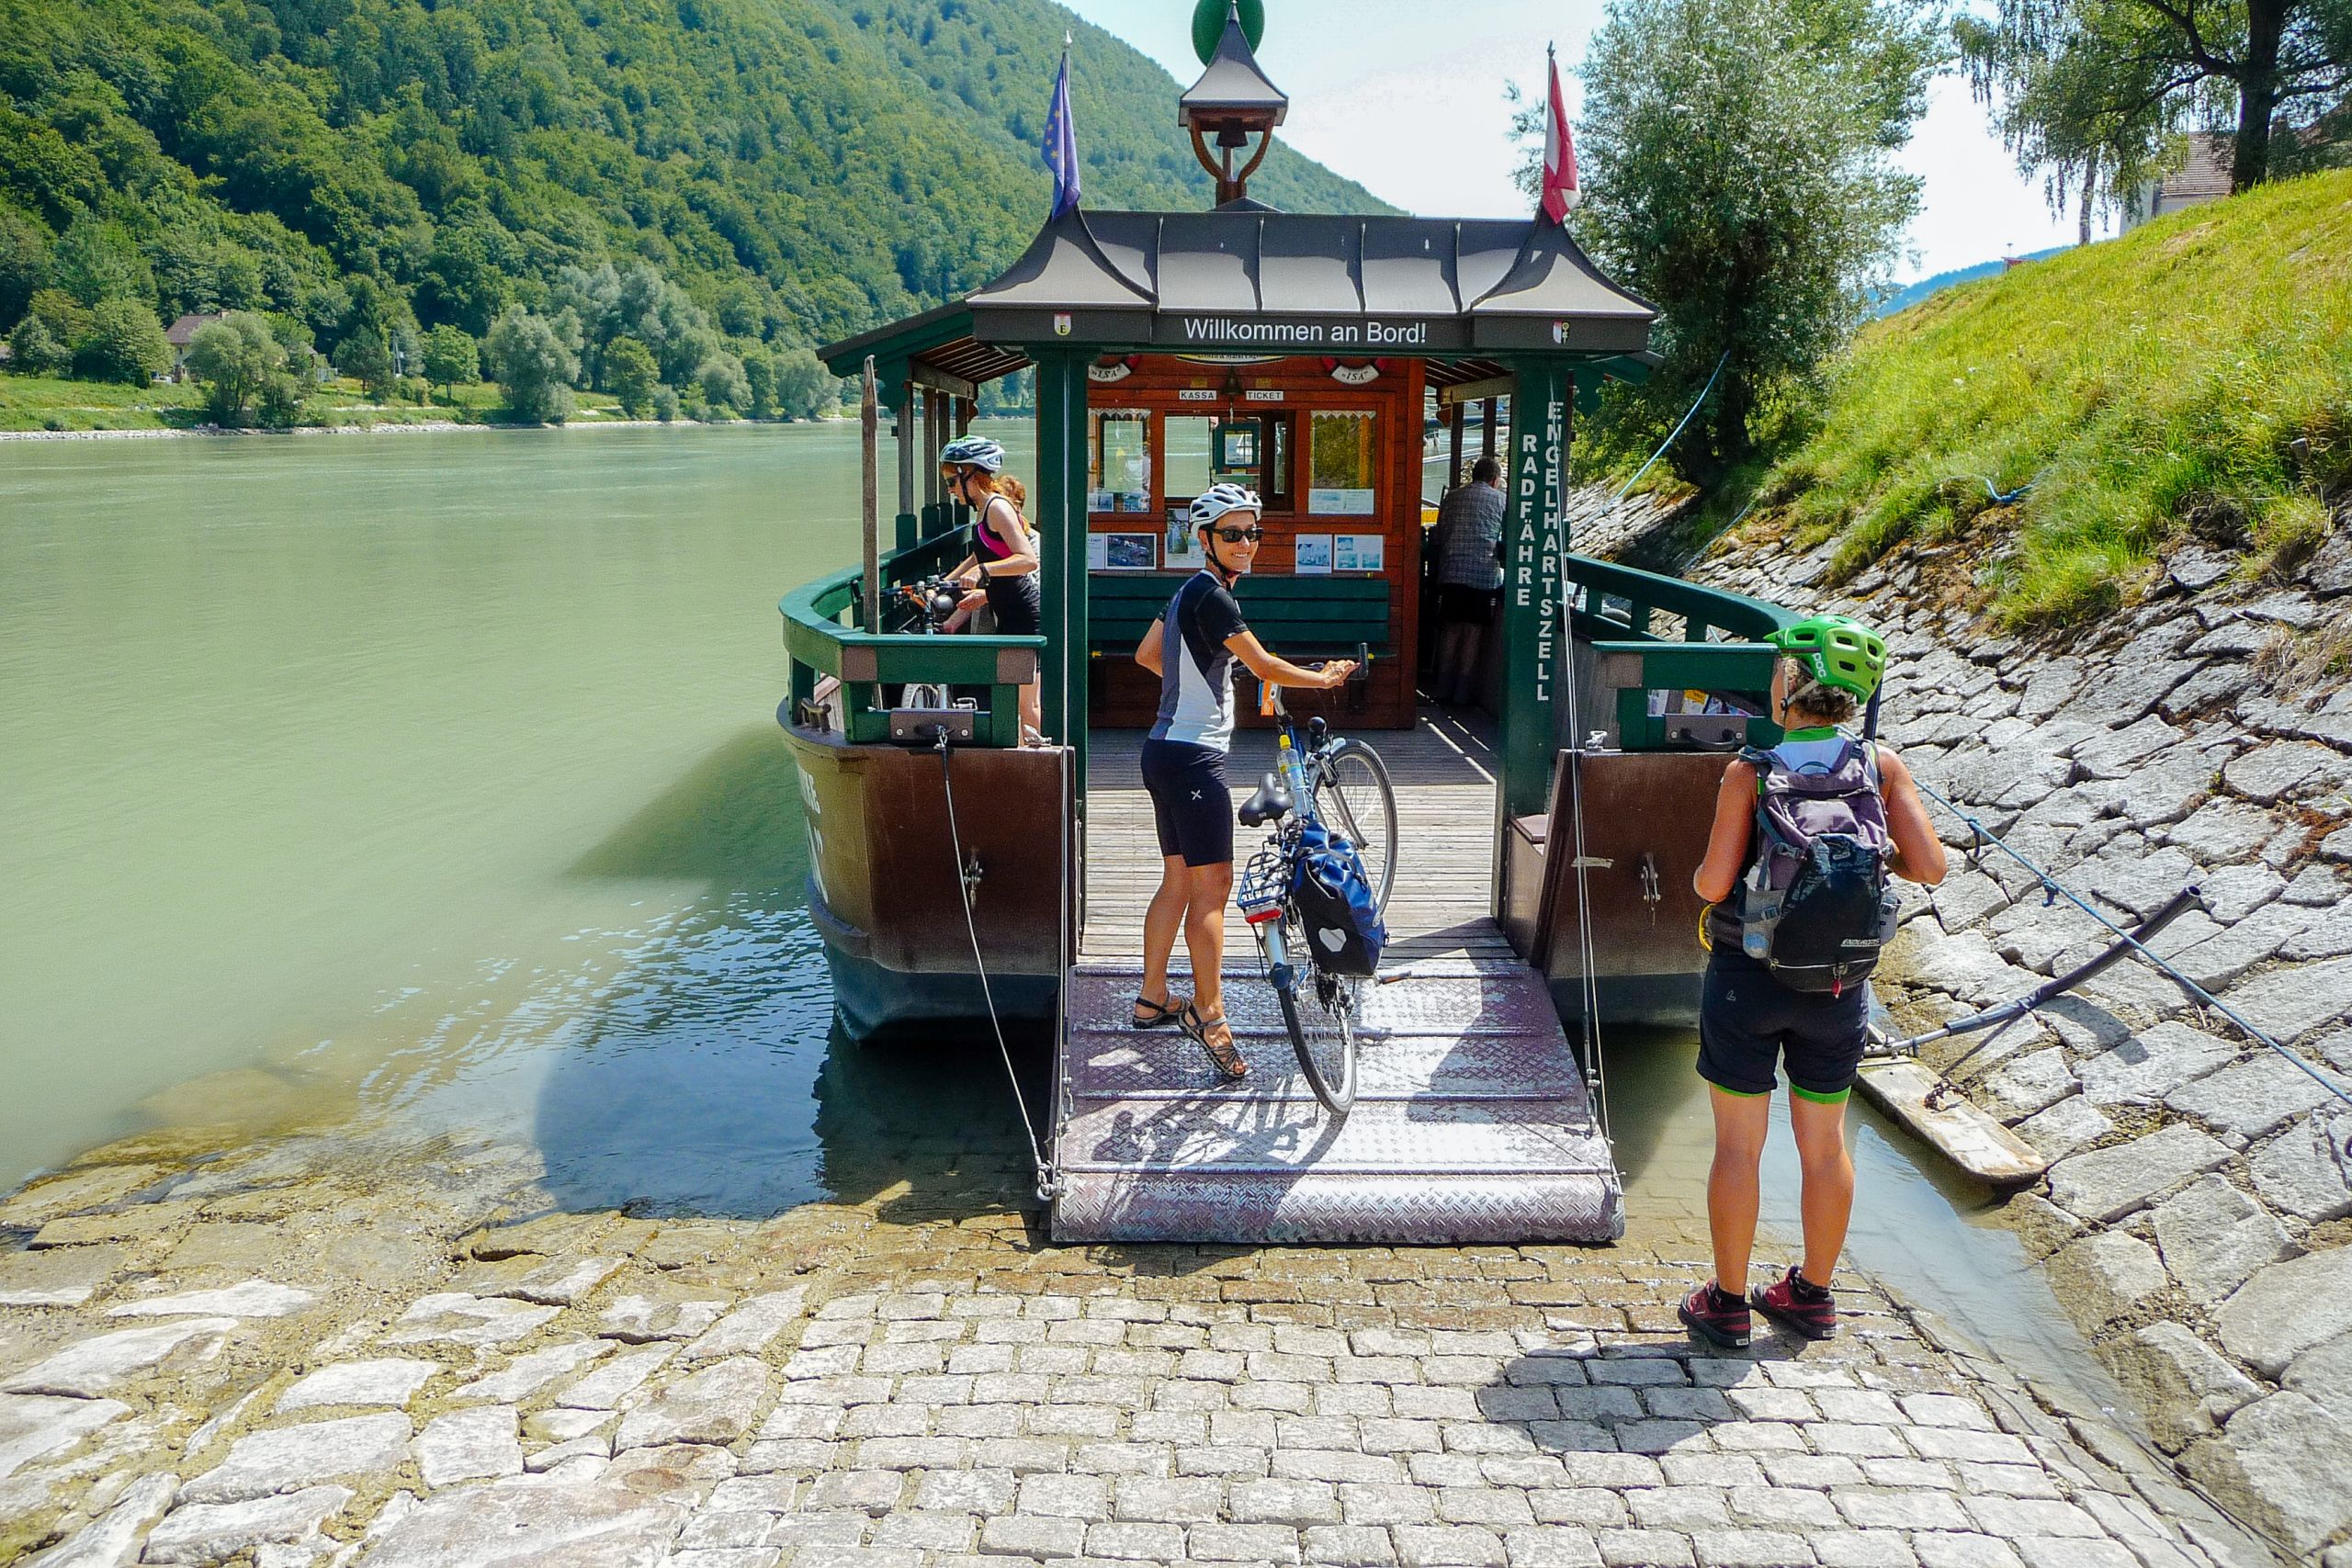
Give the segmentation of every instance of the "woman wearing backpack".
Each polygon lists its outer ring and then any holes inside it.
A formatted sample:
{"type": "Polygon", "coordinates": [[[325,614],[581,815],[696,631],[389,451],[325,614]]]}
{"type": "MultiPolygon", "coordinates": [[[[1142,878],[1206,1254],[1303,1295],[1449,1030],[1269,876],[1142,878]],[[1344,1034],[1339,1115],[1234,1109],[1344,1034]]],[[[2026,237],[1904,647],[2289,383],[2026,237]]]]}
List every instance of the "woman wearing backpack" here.
{"type": "Polygon", "coordinates": [[[1781,651],[1772,681],[1770,716],[1786,735],[1770,752],[1746,751],[1726,769],[1695,889],[1710,907],[1702,923],[1712,952],[1702,998],[1700,1074],[1709,1082],[1716,1140],[1707,1194],[1716,1277],[1683,1300],[1678,1314],[1691,1333],[1724,1348],[1749,1343],[1751,1307],[1809,1339],[1831,1337],[1838,1320],[1829,1284],[1849,1224],[1855,1176],[1845,1139],[1845,1109],[1863,1053],[1869,1017],[1867,975],[1893,922],[1888,874],[1933,886],[1945,875],[1945,855],[1907,769],[1891,747],[1849,739],[1838,733],[1876,690],[1886,662],[1883,640],[1844,615],[1820,615],[1783,628],[1768,640],[1781,651]],[[1759,1168],[1777,1066],[1785,1064],[1801,1166],[1804,1260],[1770,1286],[1744,1295],[1759,1205],[1759,1168]]]}

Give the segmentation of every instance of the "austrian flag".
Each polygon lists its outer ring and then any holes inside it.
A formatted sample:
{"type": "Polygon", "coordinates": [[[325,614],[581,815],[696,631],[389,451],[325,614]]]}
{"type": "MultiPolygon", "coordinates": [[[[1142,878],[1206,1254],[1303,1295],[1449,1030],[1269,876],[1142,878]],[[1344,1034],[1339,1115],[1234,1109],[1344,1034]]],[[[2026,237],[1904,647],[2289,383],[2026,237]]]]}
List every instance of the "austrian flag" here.
{"type": "Polygon", "coordinates": [[[1566,115],[1555,58],[1546,58],[1550,74],[1549,97],[1540,200],[1541,214],[1555,222],[1565,223],[1567,213],[1578,205],[1581,197],[1573,142],[1566,115]]]}

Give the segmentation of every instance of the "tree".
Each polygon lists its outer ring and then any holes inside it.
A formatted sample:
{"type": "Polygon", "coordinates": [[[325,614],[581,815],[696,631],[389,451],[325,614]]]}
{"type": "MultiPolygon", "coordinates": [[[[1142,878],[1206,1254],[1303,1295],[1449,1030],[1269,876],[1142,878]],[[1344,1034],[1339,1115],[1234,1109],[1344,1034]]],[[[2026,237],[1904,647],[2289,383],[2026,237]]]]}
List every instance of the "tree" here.
{"type": "Polygon", "coordinates": [[[248,312],[232,312],[198,329],[191,338],[186,363],[190,373],[206,388],[208,408],[216,423],[240,423],[273,375],[284,373],[285,351],[263,317],[248,312]]]}
{"type": "Polygon", "coordinates": [[[812,351],[802,346],[781,351],[774,360],[776,382],[775,400],[779,413],[794,419],[814,419],[838,405],[837,380],[812,351]]]}
{"type": "Polygon", "coordinates": [[[10,334],[11,367],[19,373],[33,375],[55,374],[67,368],[72,357],[70,345],[60,341],[38,315],[27,314],[10,334]]]}
{"type": "Polygon", "coordinates": [[[659,382],[657,367],[650,350],[636,338],[624,336],[613,340],[605,351],[604,365],[606,389],[616,398],[625,415],[639,419],[650,409],[655,389],[659,382]]]}
{"type": "Polygon", "coordinates": [[[742,367],[749,398],[740,411],[752,419],[764,420],[775,416],[775,374],[774,361],[766,352],[755,349],[742,355],[742,367]]]}
{"type": "Polygon", "coordinates": [[[2352,94],[2352,0],[1996,0],[1991,18],[1962,17],[1953,27],[1975,92],[1996,113],[1996,125],[2024,169],[2062,170],[2113,161],[2109,189],[2118,193],[2152,170],[2170,136],[2193,121],[2215,130],[2232,127],[2232,187],[2240,191],[2270,176],[2278,168],[2278,132],[2314,126],[2352,94]]]}
{"type": "Polygon", "coordinates": [[[85,213],[73,220],[52,249],[49,264],[57,286],[87,308],[113,299],[152,299],[154,290],[154,276],[134,243],[119,223],[100,220],[85,213]]]}
{"type": "Polygon", "coordinates": [[[422,367],[425,381],[442,385],[445,400],[453,400],[455,382],[472,382],[480,378],[479,352],[475,340],[456,325],[445,323],[429,330],[423,342],[422,367]]]}
{"type": "Polygon", "coordinates": [[[714,417],[741,411],[751,400],[743,363],[734,355],[721,351],[705,360],[696,373],[696,383],[714,417]]]}
{"type": "Polygon", "coordinates": [[[153,313],[145,303],[129,299],[104,299],[91,310],[89,330],[74,346],[73,363],[75,373],[85,378],[141,386],[172,365],[172,350],[153,313]]]}
{"type": "Polygon", "coordinates": [[[47,231],[34,220],[0,204],[0,322],[15,322],[25,314],[32,295],[48,281],[51,242],[47,231]]]}
{"type": "MultiPolygon", "coordinates": [[[[1946,56],[1931,15],[1909,0],[1613,0],[1580,68],[1585,89],[1579,148],[1587,196],[1575,220],[1579,237],[1617,280],[1660,306],[1663,365],[1642,389],[1612,399],[1603,419],[1634,444],[1664,434],[1722,364],[1720,382],[1674,456],[1685,476],[1710,484],[1754,449],[1749,417],[1773,389],[1809,382],[1864,316],[1872,288],[1886,277],[1919,199],[1920,183],[1893,161],[1925,107],[1925,82],[1946,56]]],[[[1521,118],[1540,138],[1541,106],[1521,118]]]]}
{"type": "Polygon", "coordinates": [[[569,416],[572,403],[571,381],[578,375],[578,360],[549,321],[518,306],[509,308],[492,329],[485,345],[489,367],[505,393],[508,412],[525,423],[560,423],[569,416]]]}

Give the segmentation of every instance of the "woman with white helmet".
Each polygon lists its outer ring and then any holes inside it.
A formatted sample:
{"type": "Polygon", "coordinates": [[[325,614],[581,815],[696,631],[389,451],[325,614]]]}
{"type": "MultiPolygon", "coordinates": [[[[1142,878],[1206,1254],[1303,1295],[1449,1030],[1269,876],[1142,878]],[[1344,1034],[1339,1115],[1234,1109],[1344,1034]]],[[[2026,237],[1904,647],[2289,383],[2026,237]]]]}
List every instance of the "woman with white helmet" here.
{"type": "MultiPolygon", "coordinates": [[[[947,496],[974,509],[974,550],[950,575],[983,592],[1000,635],[1037,636],[1043,625],[1038,542],[1021,512],[1026,490],[1018,479],[1004,472],[1004,451],[1001,444],[986,436],[967,435],[950,442],[941,452],[942,477],[947,496]]],[[[1041,713],[1038,688],[1034,681],[1020,688],[1020,716],[1023,741],[1040,739],[1041,713]]],[[[947,630],[958,629],[973,606],[967,605],[948,624],[947,630]]]]}
{"type": "Polygon", "coordinates": [[[1222,1073],[1237,1078],[1247,1071],[1224,1016],[1220,993],[1225,912],[1233,885],[1233,810],[1223,766],[1233,728],[1231,681],[1237,660],[1265,682],[1295,687],[1332,688],[1345,682],[1353,663],[1340,660],[1309,671],[1270,653],[1248,629],[1231,588],[1252,567],[1262,536],[1260,496],[1238,485],[1220,482],[1193,501],[1189,513],[1208,563],[1182,585],[1135,650],[1137,663],[1162,678],[1162,696],[1158,717],[1141,750],[1141,774],[1153,801],[1164,876],[1146,912],[1144,951],[1145,974],[1131,1021],[1139,1029],[1175,1025],[1201,1044],[1222,1073]],[[1192,962],[1195,995],[1181,1005],[1169,997],[1167,969],[1180,927],[1192,962]]]}

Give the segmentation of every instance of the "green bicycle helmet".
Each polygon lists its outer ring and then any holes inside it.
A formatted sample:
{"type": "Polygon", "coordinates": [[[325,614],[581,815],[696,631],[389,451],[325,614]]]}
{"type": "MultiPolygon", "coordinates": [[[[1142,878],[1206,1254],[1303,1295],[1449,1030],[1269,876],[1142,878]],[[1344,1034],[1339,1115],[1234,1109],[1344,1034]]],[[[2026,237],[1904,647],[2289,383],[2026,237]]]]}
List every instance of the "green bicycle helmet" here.
{"type": "Polygon", "coordinates": [[[1841,615],[1826,614],[1810,616],[1783,627],[1764,639],[1786,656],[1805,666],[1820,683],[1848,692],[1866,702],[1877,688],[1885,669],[1886,650],[1883,639],[1859,622],[1841,615]]]}

